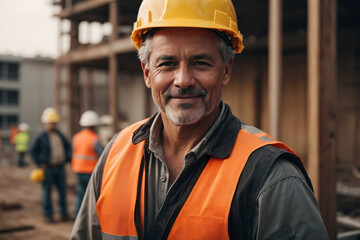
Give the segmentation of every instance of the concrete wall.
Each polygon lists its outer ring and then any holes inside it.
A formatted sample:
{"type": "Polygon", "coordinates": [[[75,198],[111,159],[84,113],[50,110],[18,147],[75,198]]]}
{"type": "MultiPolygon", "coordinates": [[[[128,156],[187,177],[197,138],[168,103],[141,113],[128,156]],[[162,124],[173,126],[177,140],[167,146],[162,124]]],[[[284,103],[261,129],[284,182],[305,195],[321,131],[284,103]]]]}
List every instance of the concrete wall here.
{"type": "Polygon", "coordinates": [[[44,109],[48,107],[54,107],[54,75],[53,60],[40,60],[27,58],[21,61],[20,80],[20,105],[19,118],[20,122],[27,122],[30,126],[30,134],[33,138],[37,133],[43,129],[43,125],[40,120],[41,115],[44,109]]]}
{"type": "MultiPolygon", "coordinates": [[[[47,107],[54,106],[54,77],[53,60],[48,58],[26,58],[8,55],[0,55],[0,61],[5,62],[13,62],[19,64],[19,76],[17,81],[8,81],[4,79],[0,81],[0,89],[15,89],[19,91],[18,106],[0,106],[0,114],[10,115],[11,114],[18,116],[18,123],[25,122],[30,125],[30,135],[32,139],[42,128],[42,124],[40,121],[40,117],[43,110],[47,107]]],[[[7,136],[8,133],[6,128],[2,134],[7,136]]]]}

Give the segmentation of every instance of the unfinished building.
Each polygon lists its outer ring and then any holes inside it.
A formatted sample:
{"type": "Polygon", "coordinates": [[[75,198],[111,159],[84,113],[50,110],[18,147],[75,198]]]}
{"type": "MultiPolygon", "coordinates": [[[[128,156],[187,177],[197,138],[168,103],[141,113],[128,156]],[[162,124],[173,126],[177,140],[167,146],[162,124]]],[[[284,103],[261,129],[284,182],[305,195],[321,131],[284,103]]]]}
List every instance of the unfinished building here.
{"type": "MultiPolygon", "coordinates": [[[[235,59],[230,85],[224,87],[223,98],[231,106],[234,113],[243,121],[263,129],[291,146],[303,158],[313,182],[323,216],[331,239],[335,238],[336,226],[335,169],[351,173],[351,169],[356,172],[360,165],[360,71],[360,30],[357,19],[360,14],[360,3],[355,1],[315,0],[272,1],[260,0],[253,1],[233,0],[238,16],[239,28],[244,36],[245,51],[235,59]]],[[[60,22],[60,42],[68,47],[59,46],[60,55],[56,62],[56,105],[65,120],[62,126],[70,136],[79,129],[78,120],[82,112],[92,108],[102,114],[110,114],[115,120],[112,127],[114,132],[122,128],[122,124],[131,123],[151,115],[156,109],[152,103],[150,91],[145,88],[135,48],[131,43],[130,36],[141,0],[55,0],[54,4],[60,8],[58,15],[60,22]],[[101,27],[97,35],[97,43],[82,38],[92,36],[92,28],[94,24],[101,27]]]]}

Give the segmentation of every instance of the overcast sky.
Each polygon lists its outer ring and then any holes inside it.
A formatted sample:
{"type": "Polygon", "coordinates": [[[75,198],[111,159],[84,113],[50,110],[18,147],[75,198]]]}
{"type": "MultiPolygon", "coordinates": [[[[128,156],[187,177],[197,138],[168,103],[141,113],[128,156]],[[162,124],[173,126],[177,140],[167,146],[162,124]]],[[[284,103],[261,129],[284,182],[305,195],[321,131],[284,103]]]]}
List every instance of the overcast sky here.
{"type": "Polygon", "coordinates": [[[51,0],[0,0],[0,54],[11,54],[19,56],[31,57],[37,55],[48,57],[57,57],[58,22],[57,19],[53,16],[56,10],[51,4],[51,0]]]}

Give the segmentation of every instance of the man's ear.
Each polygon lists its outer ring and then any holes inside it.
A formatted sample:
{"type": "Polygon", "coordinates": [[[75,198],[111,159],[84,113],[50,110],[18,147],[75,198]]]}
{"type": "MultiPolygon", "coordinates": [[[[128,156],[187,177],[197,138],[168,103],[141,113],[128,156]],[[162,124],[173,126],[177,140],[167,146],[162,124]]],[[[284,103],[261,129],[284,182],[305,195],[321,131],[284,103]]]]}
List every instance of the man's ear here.
{"type": "Polygon", "coordinates": [[[148,69],[146,68],[145,63],[141,62],[141,65],[143,73],[145,83],[147,87],[147,88],[151,89],[151,81],[149,77],[149,73],[150,74],[148,69]]]}
{"type": "Polygon", "coordinates": [[[224,67],[223,85],[227,85],[230,81],[232,67],[233,63],[233,59],[230,59],[226,64],[224,67]]]}

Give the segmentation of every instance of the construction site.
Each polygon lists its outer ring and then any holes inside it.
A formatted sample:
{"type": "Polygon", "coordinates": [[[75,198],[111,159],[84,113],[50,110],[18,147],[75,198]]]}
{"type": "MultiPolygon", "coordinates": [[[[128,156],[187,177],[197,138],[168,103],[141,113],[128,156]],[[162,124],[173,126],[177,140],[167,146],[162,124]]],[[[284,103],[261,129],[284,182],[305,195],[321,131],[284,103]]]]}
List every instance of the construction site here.
{"type": "MultiPolygon", "coordinates": [[[[330,239],[360,240],[360,20],[360,1],[350,0],[293,0],[289,1],[273,0],[232,0],[237,15],[238,27],[244,37],[244,51],[235,57],[230,82],[223,90],[223,101],[230,105],[232,112],[242,121],[263,130],[292,148],[301,158],[312,182],[322,217],[330,239]]],[[[108,133],[107,142],[112,135],[130,124],[151,116],[158,110],[153,101],[151,91],[144,85],[144,78],[135,46],[131,42],[130,36],[137,18],[137,13],[142,0],[50,0],[56,13],[53,17],[59,20],[58,45],[59,56],[55,59],[36,59],[51,68],[52,86],[40,83],[42,99],[48,99],[58,111],[61,118],[59,127],[69,140],[80,130],[79,119],[86,110],[92,110],[111,119],[98,129],[108,133]]],[[[55,208],[55,223],[45,223],[41,211],[41,184],[30,181],[29,176],[35,165],[29,155],[25,156],[26,167],[17,167],[17,154],[11,139],[11,128],[22,122],[30,122],[30,136],[32,140],[41,129],[40,115],[47,105],[41,105],[41,109],[31,110],[31,100],[19,99],[19,110],[27,113],[12,119],[3,117],[8,108],[5,93],[1,92],[0,105],[2,140],[0,156],[0,239],[44,239],[58,240],[70,238],[73,221],[61,221],[57,202],[57,192],[53,191],[53,200],[55,208]]],[[[76,176],[68,164],[66,168],[67,203],[70,212],[73,217],[76,192],[76,176]]],[[[4,70],[9,64],[24,61],[0,55],[0,90],[9,88],[6,82],[11,82],[10,70],[4,70]]]]}

